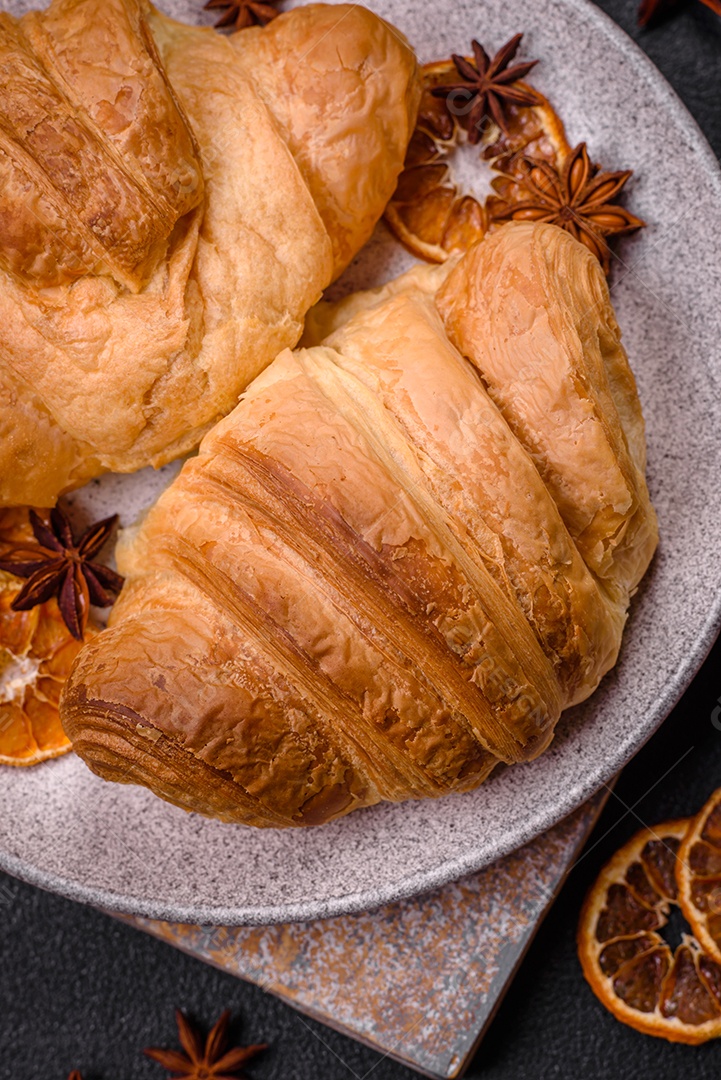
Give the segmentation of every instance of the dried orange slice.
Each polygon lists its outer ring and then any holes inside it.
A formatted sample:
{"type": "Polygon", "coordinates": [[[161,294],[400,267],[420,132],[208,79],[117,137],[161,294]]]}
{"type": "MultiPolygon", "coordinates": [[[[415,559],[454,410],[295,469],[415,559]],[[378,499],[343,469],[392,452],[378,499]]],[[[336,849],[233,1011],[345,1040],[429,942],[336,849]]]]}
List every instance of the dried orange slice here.
{"type": "MultiPolygon", "coordinates": [[[[445,99],[434,97],[430,91],[457,79],[454,63],[451,59],[428,64],[422,69],[423,91],[417,123],[395,193],[385,211],[385,220],[398,239],[416,256],[434,262],[443,262],[452,254],[465,251],[492,227],[484,200],[464,191],[454,179],[450,166],[451,155],[457,146],[468,141],[466,117],[451,112],[445,99]]],[[[560,167],[570,150],[561,119],[545,97],[540,104],[531,106],[507,105],[508,134],[490,121],[478,145],[479,161],[485,160],[488,169],[513,174],[513,159],[525,153],[560,167]]],[[[495,194],[505,199],[523,196],[520,191],[515,197],[512,181],[498,175],[492,185],[495,194]]],[[[527,85],[519,80],[515,85],[520,89],[528,89],[527,85]]]]}
{"type": "Polygon", "coordinates": [[[610,859],[588,894],[581,915],[578,932],[578,950],[584,974],[599,1000],[615,1017],[639,1031],[677,1042],[696,1044],[721,1036],[721,968],[689,933],[683,933],[680,944],[673,951],[661,934],[674,908],[678,911],[676,877],[678,852],[691,820],[682,818],[640,831],[610,859]]]}
{"type": "Polygon", "coordinates": [[[691,823],[680,849],[677,877],[681,907],[695,935],[706,952],[721,965],[721,789],[717,789],[691,823]]]}
{"type": "MultiPolygon", "coordinates": [[[[13,612],[11,604],[24,582],[11,574],[0,571],[0,765],[27,766],[66,753],[71,745],[62,728],[59,717],[58,704],[62,686],[82,645],[72,637],[63,620],[55,599],[48,600],[29,611],[13,612]]],[[[25,507],[3,511],[0,515],[0,545],[31,541],[33,537],[25,507]]]]}

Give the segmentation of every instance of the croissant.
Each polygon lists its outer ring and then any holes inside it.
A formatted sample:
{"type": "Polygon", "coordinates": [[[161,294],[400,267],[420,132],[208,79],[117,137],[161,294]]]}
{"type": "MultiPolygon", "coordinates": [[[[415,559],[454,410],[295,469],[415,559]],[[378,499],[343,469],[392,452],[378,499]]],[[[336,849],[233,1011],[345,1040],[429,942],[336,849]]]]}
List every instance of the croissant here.
{"type": "Polygon", "coordinates": [[[250,28],[229,37],[169,20],[142,0],[54,0],[46,11],[29,13],[19,20],[0,13],[0,468],[0,504],[52,505],[59,494],[107,470],[126,472],[164,463],[194,448],[208,429],[236,405],[241,390],[283,349],[298,342],[306,311],[367,240],[394,188],[414,124],[420,91],[415,58],[402,36],[377,16],[356,5],[311,5],[282,15],[266,28],[250,28]]]}
{"type": "Polygon", "coordinates": [[[144,784],[171,803],[228,821],[275,827],[319,824],[382,800],[434,797],[475,788],[497,764],[530,760],[547,748],[561,710],[586,698],[616,661],[630,597],[653,555],[658,532],[644,477],[644,426],[635,386],[599,264],[586,248],[555,225],[507,224],[450,266],[417,269],[382,288],[311,312],[303,349],[283,351],[249,387],[236,409],[212,430],[140,526],[122,534],[118,562],[127,582],[106,631],[82,648],[64,692],[60,708],[66,732],[89,767],[105,779],[144,784]]]}

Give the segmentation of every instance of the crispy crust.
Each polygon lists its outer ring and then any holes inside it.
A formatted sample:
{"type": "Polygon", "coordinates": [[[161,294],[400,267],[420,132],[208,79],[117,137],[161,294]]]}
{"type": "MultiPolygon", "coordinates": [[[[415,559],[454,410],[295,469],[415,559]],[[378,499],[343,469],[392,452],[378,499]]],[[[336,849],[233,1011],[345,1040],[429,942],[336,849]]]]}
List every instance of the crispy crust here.
{"type": "Polygon", "coordinates": [[[283,14],[261,34],[248,30],[231,38],[175,22],[137,0],[54,0],[48,10],[16,20],[0,15],[0,246],[0,319],[6,327],[0,343],[0,504],[52,505],[59,494],[106,470],[126,472],[164,463],[192,450],[212,424],[233,409],[242,390],[279,352],[299,339],[305,312],[369,235],[395,185],[415,118],[418,90],[415,55],[399,34],[363,7],[312,5],[283,14]]]}
{"type": "MultiPolygon", "coordinates": [[[[123,536],[118,562],[128,581],[106,633],[80,655],[62,702],[64,724],[79,753],[100,775],[143,783],[168,798],[168,783],[153,779],[152,758],[158,745],[164,765],[171,745],[175,769],[192,756],[185,781],[173,780],[172,801],[227,820],[293,826],[325,822],[363,805],[470,790],[484,780],[497,762],[529,761],[548,745],[562,708],[587,696],[616,660],[628,601],[625,560],[611,565],[603,579],[586,564],[536,463],[474,369],[450,342],[435,300],[446,272],[429,267],[311,320],[323,343],[282,354],[247,390],[240,405],[212,431],[139,528],[123,536]],[[116,737],[127,716],[159,733],[158,744],[146,739],[146,765],[116,737]],[[219,797],[214,769],[231,779],[219,797]],[[262,804],[267,821],[248,806],[248,796],[262,804]]],[[[520,276],[540,244],[564,246],[564,272],[584,274],[588,252],[553,226],[508,226],[493,247],[504,274],[513,259],[520,276]]],[[[549,317],[534,330],[538,357],[555,366],[564,327],[584,311],[585,295],[570,296],[552,258],[546,278],[549,317]]],[[[477,252],[468,254],[440,289],[447,301],[453,275],[459,295],[471,297],[490,272],[479,273],[477,252]]],[[[471,332],[468,350],[476,359],[494,340],[471,332]]],[[[587,332],[580,351],[596,349],[597,325],[580,319],[587,332]]],[[[603,418],[625,446],[615,408],[603,418]]],[[[617,393],[636,394],[628,379],[617,393]]]]}

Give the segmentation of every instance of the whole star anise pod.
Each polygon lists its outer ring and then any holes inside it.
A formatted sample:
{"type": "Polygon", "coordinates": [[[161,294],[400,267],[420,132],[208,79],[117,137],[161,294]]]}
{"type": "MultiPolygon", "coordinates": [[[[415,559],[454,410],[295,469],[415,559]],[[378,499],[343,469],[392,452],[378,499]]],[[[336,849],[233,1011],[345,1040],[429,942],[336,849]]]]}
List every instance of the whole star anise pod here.
{"type": "Polygon", "coordinates": [[[103,607],[110,606],[122,587],[124,579],[114,571],[92,560],[107,541],[117,520],[117,514],[89,527],[76,543],[68,518],[57,506],[50,513],[48,522],[34,510],[29,510],[29,518],[37,544],[17,544],[6,548],[0,559],[0,570],[28,580],[10,605],[17,611],[28,610],[56,595],[64,622],[73,637],[82,641],[87,623],[90,603],[103,607]]]}
{"type": "Polygon", "coordinates": [[[215,28],[226,28],[232,26],[236,30],[240,30],[255,24],[264,26],[278,16],[279,12],[269,3],[258,0],[209,0],[204,6],[204,10],[228,9],[215,24],[215,28]]]}
{"type": "MultiPolygon", "coordinates": [[[[439,86],[432,90],[433,96],[448,98],[452,95],[466,94],[466,107],[470,107],[468,122],[469,143],[476,144],[480,141],[483,118],[489,115],[505,135],[509,133],[504,108],[509,103],[528,106],[538,104],[544,101],[540,94],[528,87],[519,87],[512,85],[527,75],[539,61],[524,62],[511,67],[507,67],[516,54],[523,36],[519,33],[509,40],[491,59],[477,40],[471,41],[475,65],[461,55],[453,54],[452,59],[462,82],[439,86]]],[[[450,111],[458,111],[455,107],[449,102],[450,111]]]]}
{"type": "Polygon", "coordinates": [[[526,220],[551,223],[565,229],[592,251],[608,275],[610,268],[610,251],[605,237],[635,230],[644,226],[645,222],[612,201],[620,192],[632,175],[632,171],[601,172],[591,163],[585,143],[581,143],[569,154],[560,170],[545,161],[522,157],[520,173],[505,177],[527,192],[528,197],[521,201],[489,200],[489,209],[494,220],[526,220]]]}
{"type": "Polygon", "coordinates": [[[243,1075],[238,1071],[255,1055],[267,1048],[267,1044],[258,1044],[226,1051],[228,1025],[230,1012],[226,1010],[209,1033],[204,1043],[200,1034],[179,1009],[175,1012],[180,1042],[185,1052],[150,1047],[144,1051],[146,1055],[176,1075],[177,1080],[237,1080],[243,1075]]]}
{"type": "MultiPolygon", "coordinates": [[[[642,0],[638,10],[638,24],[645,27],[669,13],[682,6],[683,0],[642,0]]],[[[721,16],[721,0],[701,0],[708,8],[717,14],[721,16]]]]}

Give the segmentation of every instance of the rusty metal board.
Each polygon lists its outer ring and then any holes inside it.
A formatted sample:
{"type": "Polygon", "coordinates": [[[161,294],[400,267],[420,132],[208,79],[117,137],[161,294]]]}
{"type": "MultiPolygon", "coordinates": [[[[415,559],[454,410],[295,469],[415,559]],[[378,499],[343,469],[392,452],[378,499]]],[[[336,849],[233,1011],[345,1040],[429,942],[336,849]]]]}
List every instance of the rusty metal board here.
{"type": "Polygon", "coordinates": [[[128,916],[124,920],[199,958],[271,992],[295,1008],[432,1078],[459,1078],[474,1053],[536,931],[597,819],[606,797],[603,792],[536,840],[478,873],[428,894],[385,906],[375,911],[310,922],[253,927],[184,925],[128,916]]]}

